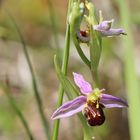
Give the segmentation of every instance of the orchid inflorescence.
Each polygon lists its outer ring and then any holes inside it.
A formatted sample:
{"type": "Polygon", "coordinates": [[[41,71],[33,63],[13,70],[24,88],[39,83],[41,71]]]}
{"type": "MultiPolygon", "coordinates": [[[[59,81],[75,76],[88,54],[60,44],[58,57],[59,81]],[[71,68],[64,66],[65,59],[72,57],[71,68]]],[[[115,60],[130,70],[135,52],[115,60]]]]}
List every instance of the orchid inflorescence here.
{"type": "MultiPolygon", "coordinates": [[[[70,26],[71,38],[72,36],[73,41],[79,55],[83,61],[89,68],[92,74],[95,83],[94,87],[98,87],[96,83],[97,83],[97,72],[100,58],[102,49],[102,42],[101,44],[102,37],[112,37],[120,35],[126,35],[126,32],[121,28],[112,28],[112,24],[114,20],[103,20],[101,12],[100,13],[99,20],[98,22],[96,17],[95,19],[94,8],[93,3],[88,1],[88,0],[83,1],[85,2],[75,1],[74,1],[72,6],[71,7],[71,11],[68,19],[68,23],[70,26]],[[80,43],[86,43],[90,48],[90,60],[87,58],[80,46],[80,43]],[[86,22],[86,30],[82,30],[81,27],[82,21],[86,22]]],[[[79,87],[80,91],[80,95],[72,100],[69,101],[65,103],[61,106],[54,112],[52,116],[52,120],[59,119],[72,116],[73,115],[82,111],[82,113],[90,126],[98,126],[103,124],[105,120],[105,117],[103,109],[108,108],[115,108],[113,107],[120,108],[126,107],[128,106],[127,102],[123,100],[120,98],[107,94],[106,95],[105,89],[93,88],[92,88],[91,84],[86,81],[82,75],[77,73],[73,72],[73,75],[75,84],[79,87]]],[[[60,80],[61,82],[64,80],[60,80]]]]}

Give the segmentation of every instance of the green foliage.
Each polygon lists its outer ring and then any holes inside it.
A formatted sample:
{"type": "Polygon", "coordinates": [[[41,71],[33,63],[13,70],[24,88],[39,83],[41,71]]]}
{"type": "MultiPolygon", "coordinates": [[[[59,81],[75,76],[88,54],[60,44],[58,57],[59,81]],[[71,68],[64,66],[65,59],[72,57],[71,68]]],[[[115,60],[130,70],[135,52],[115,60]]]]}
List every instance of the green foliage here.
{"type": "Polygon", "coordinates": [[[118,1],[117,1],[120,11],[121,15],[122,25],[126,28],[128,35],[126,38],[122,38],[122,40],[124,48],[125,53],[124,57],[125,71],[125,77],[126,87],[128,98],[129,106],[128,110],[129,120],[130,128],[131,140],[137,140],[139,139],[139,135],[140,125],[138,125],[138,122],[140,122],[140,108],[139,110],[140,104],[140,96],[139,92],[140,92],[139,84],[135,67],[134,58],[135,58],[133,53],[134,51],[134,45],[133,40],[134,42],[130,28],[131,24],[130,19],[130,11],[127,4],[124,4],[124,2],[120,0],[118,1]]]}
{"type": "Polygon", "coordinates": [[[80,43],[77,38],[77,32],[81,31],[80,30],[80,24],[81,24],[84,12],[84,8],[85,8],[83,4],[84,3],[75,2],[74,4],[73,2],[72,10],[69,16],[69,23],[71,27],[70,29],[71,31],[71,36],[73,40],[75,46],[79,55],[85,64],[89,67],[90,67],[90,62],[83,52],[81,48],[80,43]]]}
{"type": "Polygon", "coordinates": [[[58,61],[56,55],[54,57],[54,62],[56,71],[59,79],[64,89],[67,93],[67,96],[71,99],[77,96],[78,96],[79,92],[76,87],[72,84],[68,78],[61,72],[60,67],[57,61],[58,61]]]}
{"type": "Polygon", "coordinates": [[[1,102],[0,111],[0,127],[3,128],[4,131],[9,133],[10,134],[14,132],[16,124],[15,125],[16,117],[13,111],[8,108],[10,106],[6,105],[2,105],[2,104],[1,102]]]}

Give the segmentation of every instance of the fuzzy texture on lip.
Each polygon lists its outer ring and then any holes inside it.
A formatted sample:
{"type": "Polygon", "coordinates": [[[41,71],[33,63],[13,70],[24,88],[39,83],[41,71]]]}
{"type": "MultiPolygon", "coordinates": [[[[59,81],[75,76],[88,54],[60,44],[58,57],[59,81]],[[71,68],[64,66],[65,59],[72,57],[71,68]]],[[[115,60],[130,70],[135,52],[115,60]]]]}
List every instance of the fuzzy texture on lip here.
{"type": "MultiPolygon", "coordinates": [[[[58,119],[68,117],[73,115],[77,113],[82,111],[87,102],[89,95],[94,97],[94,90],[90,84],[90,83],[87,82],[82,75],[77,73],[73,73],[75,83],[79,88],[81,92],[82,95],[81,95],[77,97],[72,100],[65,103],[56,110],[53,114],[51,118],[52,119],[58,119]]],[[[127,102],[126,102],[120,98],[107,94],[105,94],[101,92],[101,93],[95,95],[97,97],[98,95],[98,100],[100,105],[101,104],[106,108],[115,108],[113,107],[121,108],[126,107],[128,106],[127,102]]],[[[99,92],[105,90],[98,90],[99,92]]],[[[90,99],[92,99],[91,97],[90,99]]]]}
{"type": "Polygon", "coordinates": [[[93,26],[93,29],[99,32],[100,32],[103,37],[111,37],[119,35],[123,34],[121,35],[126,35],[126,34],[125,30],[121,28],[116,28],[118,29],[111,28],[112,25],[114,21],[113,19],[111,20],[104,21],[100,23],[97,25],[93,26]]]}

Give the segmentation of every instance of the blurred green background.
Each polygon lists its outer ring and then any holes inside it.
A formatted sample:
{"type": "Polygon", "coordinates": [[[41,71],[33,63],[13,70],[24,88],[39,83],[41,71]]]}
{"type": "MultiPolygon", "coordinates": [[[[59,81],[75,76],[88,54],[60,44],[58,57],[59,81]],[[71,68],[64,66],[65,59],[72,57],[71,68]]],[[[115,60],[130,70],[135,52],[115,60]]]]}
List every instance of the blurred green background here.
{"type": "MultiPolygon", "coordinates": [[[[53,112],[56,108],[57,99],[58,95],[57,94],[59,82],[55,72],[53,61],[53,56],[59,51],[60,58],[62,56],[64,44],[66,23],[67,1],[65,0],[58,1],[54,0],[49,3],[49,0],[0,0],[0,140],[26,140],[28,137],[19,119],[9,103],[2,86],[5,81],[7,74],[9,80],[13,96],[16,101],[18,106],[26,118],[33,133],[38,140],[45,140],[45,139],[38,112],[33,94],[30,72],[25,58],[17,32],[13,26],[12,22],[8,15],[8,13],[13,16],[21,31],[26,42],[36,75],[39,89],[43,102],[45,113],[50,123],[51,129],[53,122],[50,118],[53,112]]],[[[99,70],[99,74],[101,83],[101,88],[105,88],[108,93],[122,98],[127,100],[127,90],[125,86],[124,73],[124,63],[123,58],[125,54],[123,46],[121,42],[121,38],[125,38],[125,35],[113,38],[103,38],[103,51],[99,70]]],[[[109,110],[105,109],[106,121],[102,126],[94,128],[93,136],[95,136],[95,140],[130,140],[127,109],[111,109],[109,110]]],[[[139,10],[140,6],[140,0],[130,1],[126,0],[123,4],[128,4],[131,22],[131,34],[134,44],[134,57],[137,74],[140,80],[140,14],[139,10]]],[[[82,126],[76,116],[64,119],[61,122],[59,138],[61,140],[65,139],[70,140],[81,140],[83,136],[82,130],[82,126]]],[[[104,19],[115,19],[114,27],[121,27],[120,9],[117,0],[93,0],[94,3],[97,10],[102,10],[104,19]]],[[[87,67],[86,67],[77,54],[73,44],[71,44],[71,51],[68,72],[69,77],[72,79],[72,71],[82,73],[87,80],[91,82],[91,77],[87,67]]],[[[86,53],[88,54],[88,47],[82,46],[86,53]]],[[[67,98],[65,95],[64,102],[67,98]]]]}

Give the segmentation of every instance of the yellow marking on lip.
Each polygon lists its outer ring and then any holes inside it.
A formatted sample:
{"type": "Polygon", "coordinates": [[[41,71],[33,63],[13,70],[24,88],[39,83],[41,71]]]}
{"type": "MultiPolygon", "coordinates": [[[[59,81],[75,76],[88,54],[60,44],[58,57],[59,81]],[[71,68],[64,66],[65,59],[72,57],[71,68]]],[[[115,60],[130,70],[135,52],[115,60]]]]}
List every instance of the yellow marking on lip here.
{"type": "Polygon", "coordinates": [[[101,94],[101,90],[100,90],[97,88],[95,88],[93,92],[94,93],[89,94],[87,98],[87,101],[92,101],[92,102],[100,100],[99,99],[101,94]]]}
{"type": "Polygon", "coordinates": [[[99,108],[99,103],[97,101],[96,108],[99,108]]]}

